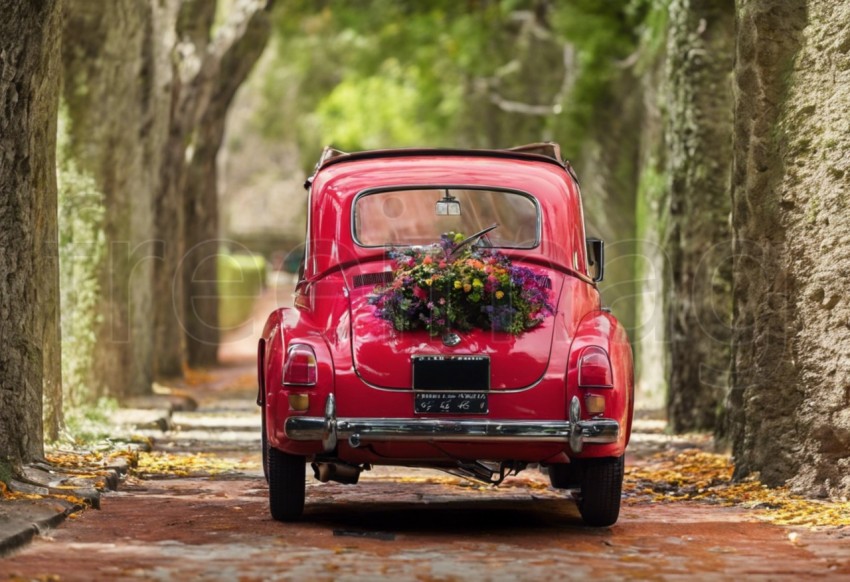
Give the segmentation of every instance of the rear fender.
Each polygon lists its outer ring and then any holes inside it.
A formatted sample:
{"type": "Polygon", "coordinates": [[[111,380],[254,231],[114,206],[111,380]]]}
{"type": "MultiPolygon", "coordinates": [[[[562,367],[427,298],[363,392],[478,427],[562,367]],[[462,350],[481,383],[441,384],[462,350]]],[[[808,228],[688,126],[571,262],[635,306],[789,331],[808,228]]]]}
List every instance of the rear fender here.
{"type": "Polygon", "coordinates": [[[268,376],[269,372],[267,364],[276,354],[281,352],[281,347],[280,343],[282,340],[281,323],[288,308],[279,308],[271,313],[267,319],[258,346],[257,364],[258,384],[257,404],[262,407],[266,401],[266,386],[268,382],[268,376]]]}
{"type": "Polygon", "coordinates": [[[334,371],[332,355],[325,340],[300,309],[280,308],[269,317],[261,343],[264,347],[261,377],[261,398],[266,421],[267,438],[271,446],[292,454],[307,455],[322,452],[321,443],[295,442],[286,438],[283,429],[285,419],[292,415],[323,416],[326,397],[334,391],[334,371]],[[310,345],[315,352],[318,369],[318,380],[316,386],[286,386],[282,384],[283,367],[287,350],[294,343],[310,345]],[[305,411],[290,410],[289,395],[295,393],[309,395],[309,408],[305,411]]]}
{"type": "Polygon", "coordinates": [[[600,445],[587,445],[580,457],[619,456],[623,454],[630,438],[634,401],[634,379],[632,351],[624,328],[614,316],[605,311],[595,310],[585,315],[579,325],[571,345],[568,363],[567,382],[568,402],[577,395],[582,406],[582,418],[590,418],[585,409],[585,394],[590,393],[603,395],[606,400],[605,417],[617,420],[621,426],[620,437],[616,443],[600,445]],[[579,389],[578,384],[578,361],[583,349],[589,346],[599,346],[607,352],[611,364],[613,379],[613,388],[589,389],[579,389]]]}

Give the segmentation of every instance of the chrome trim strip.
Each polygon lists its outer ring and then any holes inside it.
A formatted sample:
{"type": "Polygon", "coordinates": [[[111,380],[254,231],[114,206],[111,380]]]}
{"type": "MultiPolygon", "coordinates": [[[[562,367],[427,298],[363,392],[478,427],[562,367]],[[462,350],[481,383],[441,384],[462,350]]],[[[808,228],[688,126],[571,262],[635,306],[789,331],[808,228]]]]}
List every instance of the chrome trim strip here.
{"type": "MultiPolygon", "coordinates": [[[[413,388],[388,388],[375,385],[365,380],[355,366],[353,366],[355,374],[362,383],[369,388],[384,392],[413,394],[413,388]]],[[[491,388],[488,394],[492,395],[507,394],[515,394],[524,392],[534,388],[544,381],[546,375],[545,371],[540,377],[531,384],[525,387],[512,389],[495,389],[491,388]]],[[[459,392],[467,392],[471,390],[456,390],[459,392]]]]}
{"type": "Polygon", "coordinates": [[[334,403],[330,398],[325,411],[325,417],[288,417],[284,424],[284,431],[288,439],[296,441],[322,441],[326,452],[331,452],[339,439],[346,439],[354,447],[366,442],[434,441],[493,442],[551,442],[569,444],[574,452],[581,452],[582,445],[588,443],[597,444],[614,443],[619,439],[620,427],[616,420],[603,418],[577,421],[553,420],[536,421],[528,420],[449,419],[334,418],[334,403]]]}
{"type": "MultiPolygon", "coordinates": [[[[488,394],[492,395],[509,394],[515,394],[525,392],[534,388],[544,381],[546,374],[545,373],[531,384],[525,387],[512,389],[495,389],[491,388],[488,394]]],[[[369,388],[384,392],[413,394],[413,388],[389,388],[378,386],[367,381],[362,377],[354,365],[355,374],[362,383],[369,388]]],[[[457,390],[457,392],[467,392],[471,390],[457,390]]]]}

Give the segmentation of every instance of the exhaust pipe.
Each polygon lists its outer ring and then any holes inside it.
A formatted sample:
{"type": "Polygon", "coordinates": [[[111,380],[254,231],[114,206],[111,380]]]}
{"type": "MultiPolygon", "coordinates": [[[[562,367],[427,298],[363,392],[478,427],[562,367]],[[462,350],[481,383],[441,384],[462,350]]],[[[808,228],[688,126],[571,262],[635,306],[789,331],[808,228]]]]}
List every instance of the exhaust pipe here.
{"type": "Polygon", "coordinates": [[[331,481],[338,482],[344,484],[357,484],[361,472],[361,468],[356,466],[340,463],[311,463],[313,469],[315,478],[321,482],[325,483],[331,481]]]}

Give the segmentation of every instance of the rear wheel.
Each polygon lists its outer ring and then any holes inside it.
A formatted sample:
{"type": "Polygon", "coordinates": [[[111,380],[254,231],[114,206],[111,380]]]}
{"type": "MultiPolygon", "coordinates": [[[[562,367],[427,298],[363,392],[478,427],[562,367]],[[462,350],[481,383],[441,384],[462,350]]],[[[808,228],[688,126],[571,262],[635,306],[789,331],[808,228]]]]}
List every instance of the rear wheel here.
{"type": "Polygon", "coordinates": [[[617,521],[620,508],[624,470],[624,455],[616,458],[586,459],[582,461],[581,482],[581,495],[578,505],[581,516],[587,525],[599,527],[612,525],[617,521]]]}
{"type": "Polygon", "coordinates": [[[305,500],[305,458],[301,456],[291,455],[270,447],[268,451],[268,468],[270,512],[274,519],[280,521],[293,521],[300,517],[303,512],[305,500]]]}

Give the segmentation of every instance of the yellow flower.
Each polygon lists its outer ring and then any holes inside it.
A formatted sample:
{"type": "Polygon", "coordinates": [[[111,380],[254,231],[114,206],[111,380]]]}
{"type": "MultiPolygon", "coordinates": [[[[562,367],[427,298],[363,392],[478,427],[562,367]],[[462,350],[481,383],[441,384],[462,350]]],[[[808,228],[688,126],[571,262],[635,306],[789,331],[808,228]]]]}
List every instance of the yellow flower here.
{"type": "Polygon", "coordinates": [[[477,278],[473,280],[473,287],[479,288],[483,286],[483,283],[477,278]]]}
{"type": "Polygon", "coordinates": [[[496,291],[495,295],[497,299],[502,299],[504,296],[504,292],[500,290],[498,291],[496,291]]]}
{"type": "Polygon", "coordinates": [[[464,286],[463,285],[461,281],[457,280],[455,280],[454,284],[454,288],[457,289],[459,289],[464,286]]]}
{"type": "Polygon", "coordinates": [[[433,278],[427,278],[429,279],[425,279],[425,281],[424,281],[426,285],[431,286],[433,282],[433,278]]]}

